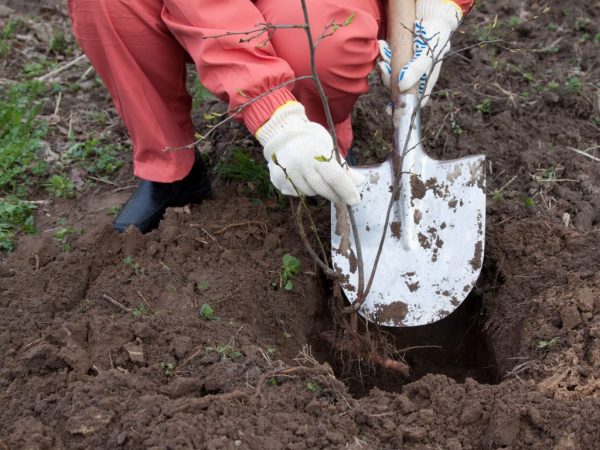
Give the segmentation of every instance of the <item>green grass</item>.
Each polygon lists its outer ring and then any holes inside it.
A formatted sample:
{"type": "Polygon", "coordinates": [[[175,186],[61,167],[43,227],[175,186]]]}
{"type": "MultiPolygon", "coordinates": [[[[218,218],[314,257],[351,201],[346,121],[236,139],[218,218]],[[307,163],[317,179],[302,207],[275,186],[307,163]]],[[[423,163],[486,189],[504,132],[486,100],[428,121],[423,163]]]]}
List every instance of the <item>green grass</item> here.
{"type": "Polygon", "coordinates": [[[14,237],[17,232],[22,232],[30,234],[35,233],[36,229],[34,223],[34,213],[36,206],[30,203],[12,197],[0,201],[0,251],[12,251],[14,248],[14,237]]]}
{"type": "Polygon", "coordinates": [[[34,82],[24,82],[5,88],[0,88],[0,193],[23,196],[33,184],[33,179],[44,173],[47,169],[47,164],[40,158],[41,140],[47,133],[47,124],[36,119],[40,109],[40,98],[45,90],[43,84],[34,82]]]}
{"type": "Polygon", "coordinates": [[[210,100],[214,100],[215,98],[200,82],[198,79],[196,79],[190,91],[192,98],[192,107],[194,111],[203,103],[210,100]]]}
{"type": "Polygon", "coordinates": [[[241,357],[242,353],[236,349],[233,344],[233,340],[232,340],[226,344],[208,347],[205,349],[206,353],[210,353],[215,352],[219,354],[222,361],[237,359],[241,357]]]}
{"type": "Polygon", "coordinates": [[[71,180],[62,175],[55,174],[51,176],[49,180],[45,184],[47,191],[54,196],[57,197],[69,198],[75,196],[75,188],[71,180]]]}
{"type": "Polygon", "coordinates": [[[25,201],[26,196],[31,192],[47,169],[47,165],[41,158],[41,140],[47,135],[47,125],[36,118],[41,107],[40,99],[46,89],[42,84],[34,82],[24,82],[9,86],[0,86],[0,250],[9,251],[14,250],[14,237],[17,232],[35,233],[34,218],[35,204],[25,201]]]}
{"type": "Polygon", "coordinates": [[[217,173],[224,178],[229,180],[248,183],[258,194],[267,197],[276,197],[275,190],[270,181],[270,176],[267,168],[264,164],[256,162],[251,156],[242,149],[235,147],[232,151],[229,160],[222,163],[217,167],[217,173]]]}
{"type": "Polygon", "coordinates": [[[69,241],[70,237],[72,236],[81,234],[82,230],[76,228],[70,227],[61,227],[56,230],[54,236],[57,243],[62,250],[69,253],[72,249],[71,243],[69,241]]]}
{"type": "Polygon", "coordinates": [[[219,317],[215,316],[213,308],[209,305],[205,303],[201,307],[199,311],[199,316],[205,320],[212,321],[212,320],[216,320],[216,321],[220,320],[219,317]]]}
{"type": "Polygon", "coordinates": [[[63,157],[63,164],[74,164],[85,168],[88,173],[94,175],[106,175],[114,172],[123,166],[123,162],[117,157],[122,151],[121,146],[110,144],[102,145],[99,139],[93,139],[81,142],[73,142],[63,157]]]}
{"type": "Polygon", "coordinates": [[[282,258],[281,277],[282,284],[285,290],[293,290],[294,286],[293,282],[293,278],[300,272],[301,264],[299,260],[293,256],[289,254],[285,254],[282,258]]]}
{"type": "MultiPolygon", "coordinates": [[[[14,237],[18,232],[35,233],[34,219],[35,203],[28,201],[39,196],[44,190],[52,196],[68,198],[77,194],[73,182],[65,174],[71,166],[83,168],[88,174],[98,177],[110,174],[122,167],[123,163],[118,157],[122,150],[119,145],[106,144],[95,138],[78,143],[72,139],[69,147],[59,160],[49,163],[44,160],[42,141],[48,138],[48,124],[38,118],[44,99],[53,93],[58,87],[34,81],[23,81],[13,85],[0,85],[0,251],[10,251],[14,249],[14,237]]],[[[0,32],[0,54],[2,51],[2,42],[7,42],[13,31],[9,22],[0,32]]],[[[58,37],[54,45],[63,48],[62,38],[58,37]]],[[[39,70],[30,66],[28,74],[39,70]]]]}

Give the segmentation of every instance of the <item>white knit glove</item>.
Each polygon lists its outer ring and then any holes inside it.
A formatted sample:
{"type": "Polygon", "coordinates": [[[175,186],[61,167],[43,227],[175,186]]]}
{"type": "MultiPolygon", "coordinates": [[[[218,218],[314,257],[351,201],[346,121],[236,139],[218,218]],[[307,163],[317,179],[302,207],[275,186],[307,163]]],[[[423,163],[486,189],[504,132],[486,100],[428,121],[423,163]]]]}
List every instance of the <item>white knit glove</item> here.
{"type": "MultiPolygon", "coordinates": [[[[406,91],[418,83],[418,89],[419,95],[424,96],[422,106],[426,105],[432,90],[438,79],[443,56],[450,50],[450,36],[457,28],[463,16],[461,8],[451,0],[418,0],[416,4],[416,16],[415,31],[413,41],[413,57],[403,68],[399,73],[397,82],[401,92],[406,91]]],[[[389,89],[391,73],[391,50],[387,41],[379,41],[380,55],[380,61],[377,67],[384,85],[389,89]]]]}
{"type": "Polygon", "coordinates": [[[256,137],[264,148],[264,156],[267,161],[273,185],[284,194],[295,196],[299,193],[307,196],[320,195],[333,202],[351,205],[359,203],[360,197],[356,187],[363,182],[364,177],[350,168],[342,161],[344,168],[337,162],[333,150],[333,141],[327,130],[322,126],[308,120],[303,106],[297,102],[289,102],[277,109],[273,116],[256,132],[256,137]]]}

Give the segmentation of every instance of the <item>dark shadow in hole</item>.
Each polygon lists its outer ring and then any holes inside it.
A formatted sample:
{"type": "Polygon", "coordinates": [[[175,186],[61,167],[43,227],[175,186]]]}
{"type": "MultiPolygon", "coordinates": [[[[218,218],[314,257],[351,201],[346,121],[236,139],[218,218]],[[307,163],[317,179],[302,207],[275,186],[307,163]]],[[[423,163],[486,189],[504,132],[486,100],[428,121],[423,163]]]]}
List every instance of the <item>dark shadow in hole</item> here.
{"type": "MultiPolygon", "coordinates": [[[[395,374],[363,364],[356,363],[350,364],[341,360],[342,356],[333,352],[329,344],[319,337],[319,333],[315,333],[312,344],[314,354],[321,362],[326,361],[332,366],[338,377],[346,383],[351,394],[358,397],[364,396],[374,387],[387,391],[400,391],[405,384],[418,379],[428,374],[443,374],[459,382],[463,382],[468,376],[483,384],[494,384],[500,381],[495,365],[489,339],[484,329],[485,318],[482,312],[482,295],[474,290],[455,311],[444,319],[425,326],[405,328],[384,328],[394,342],[397,349],[410,349],[405,352],[405,359],[411,370],[410,378],[406,380],[395,374]]],[[[320,331],[331,330],[332,318],[325,314],[322,318],[320,331]]]]}

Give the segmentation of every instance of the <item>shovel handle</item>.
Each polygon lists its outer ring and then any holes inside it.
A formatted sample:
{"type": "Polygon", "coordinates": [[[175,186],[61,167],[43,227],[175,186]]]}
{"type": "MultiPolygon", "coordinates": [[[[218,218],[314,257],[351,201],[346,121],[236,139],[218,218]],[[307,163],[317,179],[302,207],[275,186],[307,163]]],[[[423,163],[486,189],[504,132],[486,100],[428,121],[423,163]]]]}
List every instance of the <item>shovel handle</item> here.
{"type": "MultiPolygon", "coordinates": [[[[400,93],[397,84],[398,75],[403,68],[413,56],[413,47],[414,25],[416,18],[416,0],[389,0],[388,13],[388,18],[389,42],[392,52],[392,59],[391,63],[392,69],[392,99],[396,99],[400,93]]],[[[417,85],[404,92],[410,94],[417,94],[417,85]]]]}

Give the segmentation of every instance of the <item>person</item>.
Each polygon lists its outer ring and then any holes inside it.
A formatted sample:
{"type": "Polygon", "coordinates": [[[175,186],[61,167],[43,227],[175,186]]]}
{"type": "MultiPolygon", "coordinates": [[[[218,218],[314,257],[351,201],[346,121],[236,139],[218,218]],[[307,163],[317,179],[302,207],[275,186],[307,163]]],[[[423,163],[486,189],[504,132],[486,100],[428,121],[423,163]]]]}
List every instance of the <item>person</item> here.
{"type": "MultiPolygon", "coordinates": [[[[197,203],[211,195],[211,187],[204,164],[193,146],[194,132],[190,115],[192,100],[186,89],[186,62],[194,62],[203,85],[233,110],[255,99],[237,114],[263,148],[272,183],[285,195],[320,195],[332,201],[351,205],[359,202],[358,186],[363,178],[345,163],[332,158],[333,140],[327,129],[324,110],[313,80],[292,80],[310,73],[310,55],[305,29],[291,27],[273,30],[269,39],[243,39],[231,33],[256,29],[261,24],[304,24],[304,18],[300,0],[205,0],[69,0],[68,5],[75,38],[108,89],[133,142],[134,174],[142,180],[112,224],[120,232],[132,225],[144,233],[157,226],[167,207],[197,203]],[[189,149],[166,152],[164,148],[185,146],[189,149]]],[[[352,16],[352,22],[319,42],[315,56],[318,73],[328,98],[341,155],[345,157],[352,143],[351,111],[358,97],[368,91],[367,77],[381,56],[379,66],[385,85],[390,86],[390,48],[378,39],[385,28],[385,0],[306,0],[314,40],[333,22],[340,24],[352,16]]],[[[417,28],[414,44],[415,56],[401,72],[398,82],[402,91],[418,82],[423,95],[428,95],[439,72],[439,63],[432,73],[425,93],[425,79],[434,60],[449,50],[448,39],[475,0],[416,0],[417,28]]]]}

